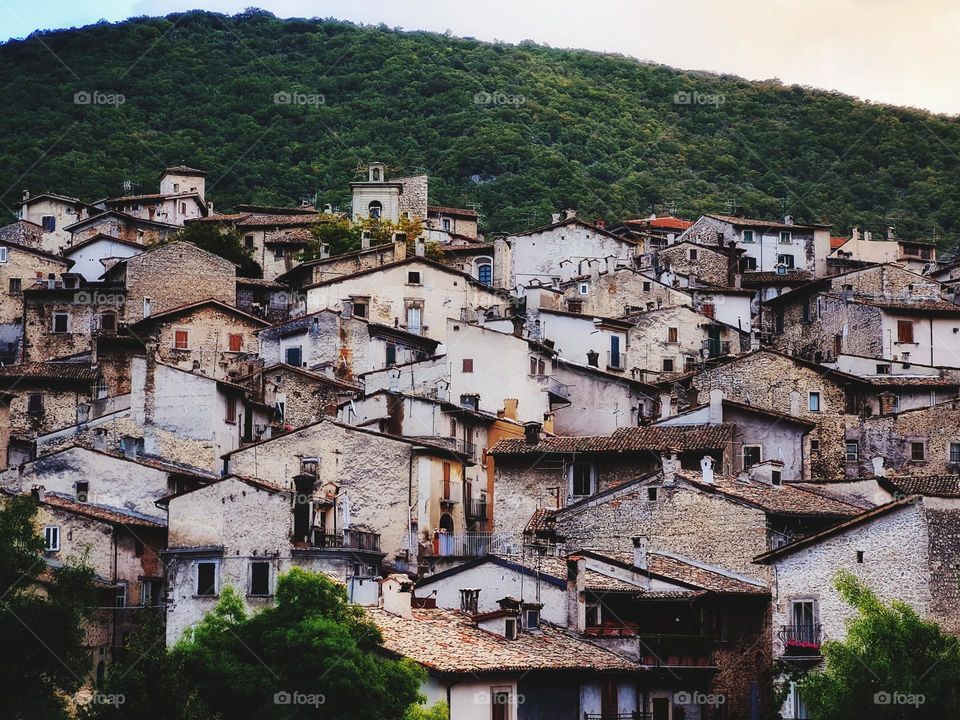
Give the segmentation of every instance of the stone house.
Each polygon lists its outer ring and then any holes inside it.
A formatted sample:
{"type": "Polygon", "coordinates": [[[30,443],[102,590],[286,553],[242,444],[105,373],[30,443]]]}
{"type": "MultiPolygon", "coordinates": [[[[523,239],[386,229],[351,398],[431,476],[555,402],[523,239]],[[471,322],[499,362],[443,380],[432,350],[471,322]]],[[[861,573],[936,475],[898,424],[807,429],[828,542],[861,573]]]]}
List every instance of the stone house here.
{"type": "Polygon", "coordinates": [[[73,244],[77,244],[99,235],[106,235],[143,246],[151,246],[166,241],[179,231],[179,225],[142,218],[114,209],[99,211],[95,210],[88,216],[67,226],[65,230],[70,233],[68,241],[62,245],[62,249],[68,249],[73,244]]]}
{"type": "Polygon", "coordinates": [[[417,361],[432,356],[440,343],[436,340],[411,333],[396,327],[375,322],[356,314],[359,305],[355,303],[339,311],[325,309],[297,317],[260,330],[257,334],[260,344],[260,356],[267,365],[283,363],[349,381],[365,373],[417,361]]]}
{"type": "Polygon", "coordinates": [[[668,285],[681,287],[693,284],[726,287],[734,286],[735,278],[740,271],[739,256],[745,252],[738,248],[721,245],[708,245],[684,239],[659,250],[651,264],[652,268],[659,279],[668,285]],[[691,278],[696,280],[691,284],[691,278]]]}
{"type": "Polygon", "coordinates": [[[287,320],[294,302],[289,288],[279,283],[258,278],[248,278],[237,276],[237,288],[236,307],[246,313],[266,319],[272,323],[278,323],[287,320]]]}
{"type": "MultiPolygon", "coordinates": [[[[384,639],[384,651],[393,657],[407,658],[425,667],[429,675],[420,690],[429,704],[448,701],[452,718],[508,717],[523,720],[538,718],[578,718],[634,715],[650,697],[640,693],[645,668],[563,628],[538,620],[536,609],[521,605],[513,598],[504,598],[499,609],[488,613],[443,609],[413,597],[413,585],[405,575],[390,575],[381,582],[382,600],[379,607],[366,609],[367,616],[375,623],[384,639]]],[[[669,693],[660,692],[656,703],[670,702],[669,693]]]]}
{"type": "Polygon", "coordinates": [[[51,193],[41,193],[37,195],[32,195],[24,189],[18,215],[19,220],[29,222],[42,228],[42,233],[39,247],[49,253],[59,253],[61,248],[69,243],[71,235],[68,227],[96,212],[92,206],[78,199],[51,193]]]}
{"type": "Polygon", "coordinates": [[[226,454],[224,460],[226,473],[257,478],[285,488],[298,476],[308,476],[297,492],[312,498],[312,514],[304,514],[302,535],[314,546],[334,528],[351,527],[377,533],[382,537],[381,546],[388,560],[416,569],[419,555],[447,554],[444,543],[467,538],[465,512],[464,466],[470,462],[466,454],[442,444],[423,440],[389,435],[324,418],[314,424],[226,454]],[[449,539],[439,542],[437,534],[442,532],[449,539]]]}
{"type": "Polygon", "coordinates": [[[960,326],[960,307],[942,299],[941,284],[894,265],[881,265],[819,279],[764,303],[762,311],[763,327],[772,346],[789,353],[817,361],[847,354],[871,356],[880,359],[911,361],[932,365],[960,366],[951,349],[954,339],[954,327],[960,326]]]}
{"type": "Polygon", "coordinates": [[[332,216],[313,212],[292,212],[288,214],[270,214],[252,213],[234,223],[241,236],[243,245],[262,269],[264,279],[274,280],[295,268],[302,252],[315,242],[309,229],[319,224],[329,221],[332,216]]]}
{"type": "Polygon", "coordinates": [[[805,285],[815,279],[812,272],[805,270],[796,270],[790,271],[783,268],[773,272],[759,271],[744,272],[740,276],[740,288],[752,291],[751,306],[751,312],[754,317],[760,317],[762,303],[797,288],[805,285]]]}
{"type": "Polygon", "coordinates": [[[14,362],[18,356],[23,332],[24,306],[23,290],[31,286],[37,278],[56,278],[70,269],[72,262],[34,246],[0,241],[0,361],[5,363],[14,362]]]}
{"type": "Polygon", "coordinates": [[[655,416],[660,391],[657,387],[638,380],[626,374],[610,372],[584,363],[575,363],[560,357],[553,359],[552,370],[556,394],[566,398],[566,402],[552,405],[553,421],[552,431],[559,435],[611,434],[619,428],[640,425],[655,416]]]}
{"type": "Polygon", "coordinates": [[[94,283],[98,281],[109,267],[115,262],[143,252],[145,248],[142,244],[103,234],[97,234],[82,240],[73,243],[62,252],[62,256],[73,263],[71,270],[82,277],[85,282],[94,283]]]}
{"type": "Polygon", "coordinates": [[[563,306],[554,306],[553,309],[611,318],[620,317],[636,310],[693,304],[690,295],[630,268],[619,268],[612,271],[604,270],[574,278],[559,285],[563,293],[563,306]]]}
{"type": "Polygon", "coordinates": [[[307,312],[313,312],[325,308],[341,310],[350,302],[355,314],[358,303],[365,306],[366,316],[370,321],[399,328],[416,335],[425,335],[441,342],[445,341],[446,321],[449,317],[470,319],[480,313],[494,313],[501,317],[508,316],[516,300],[504,292],[479,283],[472,277],[420,256],[414,257],[305,286],[307,312]]]}
{"type": "Polygon", "coordinates": [[[752,219],[723,215],[708,214],[701,217],[678,238],[677,244],[687,241],[702,245],[733,248],[742,252],[739,264],[742,271],[775,271],[779,265],[786,269],[798,268],[813,272],[818,251],[824,255],[829,252],[830,244],[829,225],[796,225],[788,215],[783,222],[752,219]]]}
{"type": "Polygon", "coordinates": [[[257,368],[252,373],[234,378],[234,382],[250,390],[252,398],[264,405],[274,409],[272,421],[275,431],[290,430],[317,422],[324,416],[336,415],[338,406],[344,402],[348,402],[362,393],[361,386],[284,363],[257,368]]]}
{"type": "Polygon", "coordinates": [[[43,227],[27,220],[18,220],[7,225],[0,227],[0,243],[20,245],[39,249],[43,249],[42,240],[44,232],[43,227]]]}
{"type": "Polygon", "coordinates": [[[846,440],[847,452],[846,475],[855,477],[867,474],[885,474],[891,472],[903,475],[951,475],[960,470],[960,400],[954,399],[923,407],[871,416],[863,419],[859,433],[847,431],[846,440]],[[878,459],[883,472],[877,472],[878,459]]]}
{"type": "Polygon", "coordinates": [[[479,216],[476,210],[433,205],[428,205],[424,226],[428,229],[440,231],[453,239],[460,237],[468,241],[478,241],[478,226],[479,216]]]}
{"type": "Polygon", "coordinates": [[[361,248],[352,251],[306,261],[295,265],[289,270],[278,276],[276,280],[289,286],[296,292],[309,285],[350,275],[364,270],[368,270],[406,259],[407,255],[406,240],[399,239],[393,242],[370,246],[368,238],[363,238],[361,248]]]}
{"type": "Polygon", "coordinates": [[[621,266],[632,267],[638,246],[635,242],[616,236],[597,225],[577,219],[575,211],[568,210],[553,216],[551,224],[513,235],[499,237],[494,240],[494,274],[499,286],[510,289],[538,279],[547,283],[572,279],[589,273],[592,264],[605,268],[621,266]]]}
{"type": "Polygon", "coordinates": [[[664,456],[679,456],[677,462],[686,467],[699,468],[704,455],[711,457],[719,469],[730,464],[729,456],[734,428],[729,425],[688,425],[667,427],[653,426],[623,428],[608,436],[539,437],[532,427],[524,438],[501,440],[487,452],[496,462],[495,499],[495,531],[521,533],[533,514],[539,508],[558,509],[583,501],[634,480],[660,466],[664,456]]]}
{"type": "MultiPolygon", "coordinates": [[[[955,540],[960,529],[960,492],[947,497],[908,495],[866,511],[822,531],[757,556],[755,562],[771,568],[778,578],[774,590],[771,640],[775,657],[800,670],[815,668],[821,663],[820,647],[824,639],[841,640],[846,636],[846,624],[857,612],[843,601],[833,584],[838,571],[847,571],[862,581],[884,602],[903,601],[925,618],[938,622],[947,632],[958,633],[960,629],[956,607],[960,597],[960,551],[955,540]]],[[[795,686],[782,711],[783,718],[807,718],[803,701],[795,686]]]]}
{"type": "Polygon", "coordinates": [[[700,424],[731,425],[735,428],[732,441],[733,445],[728,473],[735,475],[768,465],[771,473],[776,473],[781,481],[794,481],[802,479],[806,464],[804,456],[805,435],[817,426],[814,422],[795,416],[725,399],[723,391],[719,388],[709,391],[709,402],[657,421],[654,426],[693,425],[700,424]]]}
{"type": "Polygon", "coordinates": [[[661,215],[652,214],[648,217],[623,220],[609,228],[613,234],[627,238],[639,244],[642,249],[641,261],[652,257],[661,249],[673,244],[682,232],[691,226],[694,222],[675,217],[669,214],[661,215]]]}
{"type": "Polygon", "coordinates": [[[386,166],[381,162],[371,162],[368,167],[366,180],[350,183],[352,194],[352,217],[354,221],[366,218],[381,219],[396,223],[401,217],[426,219],[428,215],[428,175],[421,175],[386,179],[386,166]]]}
{"type": "Polygon", "coordinates": [[[767,576],[751,559],[796,538],[810,535],[862,512],[863,505],[794,484],[774,484],[769,478],[735,477],[718,475],[677,469],[673,463],[665,463],[664,468],[605,490],[548,514],[543,535],[563,543],[569,553],[583,547],[606,553],[631,553],[634,549],[631,538],[648,538],[648,551],[679,554],[691,560],[725,568],[733,572],[760,579],[767,576]]]}
{"type": "Polygon", "coordinates": [[[103,199],[96,202],[95,206],[100,209],[120,211],[142,220],[164,223],[170,225],[183,226],[186,220],[207,215],[208,207],[205,198],[205,171],[199,170],[181,165],[165,169],[161,174],[159,193],[130,195],[103,199]]]}
{"type": "Polygon", "coordinates": [[[126,294],[122,285],[112,283],[82,284],[78,276],[65,274],[62,279],[37,280],[23,289],[23,333],[20,356],[23,361],[38,362],[85,353],[93,351],[95,338],[121,334],[126,302],[126,294]]]}
{"type": "Polygon", "coordinates": [[[298,540],[301,509],[305,508],[297,487],[292,484],[281,486],[247,477],[228,476],[215,482],[165,498],[169,538],[163,556],[166,564],[168,588],[166,636],[168,647],[216,605],[223,588],[230,586],[236,590],[249,610],[257,610],[272,603],[278,576],[294,567],[330,574],[348,585],[350,599],[357,602],[376,597],[375,577],[379,574],[381,557],[378,534],[358,530],[351,525],[329,528],[320,542],[307,544],[298,540]]]}
{"type": "Polygon", "coordinates": [[[259,345],[257,331],[270,326],[267,321],[248,314],[228,304],[215,299],[208,299],[151,314],[130,326],[129,331],[156,352],[157,359],[168,365],[218,379],[225,379],[245,373],[246,366],[250,361],[259,359],[259,345]]]}
{"type": "Polygon", "coordinates": [[[150,315],[186,305],[212,299],[231,305],[236,302],[237,291],[236,264],[186,242],[180,241],[153,247],[142,253],[119,261],[105,273],[105,279],[122,285],[126,291],[126,303],[122,320],[131,325],[150,315]]]}
{"type": "Polygon", "coordinates": [[[94,571],[98,605],[85,625],[85,645],[90,657],[89,673],[102,682],[107,664],[122,653],[128,636],[134,631],[146,613],[161,612],[165,594],[160,553],[166,542],[165,520],[154,513],[149,515],[88,501],[83,495],[51,492],[39,486],[31,491],[39,506],[36,521],[45,543],[45,561],[52,566],[84,561],[94,571]]]}

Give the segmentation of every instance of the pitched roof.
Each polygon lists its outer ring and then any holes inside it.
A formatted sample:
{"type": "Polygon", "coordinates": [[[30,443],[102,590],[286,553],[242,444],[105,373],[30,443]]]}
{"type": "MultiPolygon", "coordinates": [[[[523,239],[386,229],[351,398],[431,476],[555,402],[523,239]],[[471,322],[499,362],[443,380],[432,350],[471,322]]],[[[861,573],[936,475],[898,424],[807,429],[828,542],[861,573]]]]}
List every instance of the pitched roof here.
{"type": "Polygon", "coordinates": [[[297,227],[292,230],[269,232],[265,235],[264,245],[308,245],[314,241],[314,237],[310,230],[304,227],[297,227]]]}
{"type": "Polygon", "coordinates": [[[880,484],[896,490],[905,495],[920,495],[932,497],[951,498],[960,498],[960,475],[927,475],[925,476],[901,476],[876,478],[880,484]]]}
{"type": "Polygon", "coordinates": [[[804,284],[813,280],[813,275],[810,271],[804,270],[795,270],[782,274],[772,271],[752,271],[741,273],[741,285],[782,284],[804,284]]]}
{"type": "Polygon", "coordinates": [[[93,382],[101,375],[99,369],[91,366],[90,362],[61,362],[47,361],[45,362],[29,362],[0,366],[0,378],[63,380],[72,380],[84,382],[93,382]]]}
{"type": "Polygon", "coordinates": [[[733,437],[734,426],[727,424],[700,424],[698,425],[649,426],[620,428],[610,435],[598,436],[567,436],[542,438],[535,444],[529,444],[522,438],[501,439],[487,452],[492,455],[505,456],[578,453],[631,453],[649,451],[698,451],[724,449],[733,437]]]}
{"type": "Polygon", "coordinates": [[[787,230],[798,229],[807,230],[817,227],[827,227],[824,225],[813,225],[789,224],[778,221],[772,221],[717,214],[708,214],[705,216],[711,218],[739,227],[752,227],[768,229],[787,230]]]}
{"type": "Polygon", "coordinates": [[[284,363],[275,363],[275,364],[258,369],[250,373],[234,378],[236,384],[253,377],[275,372],[282,371],[291,372],[307,379],[318,383],[337,386],[343,389],[355,392],[361,389],[361,385],[348,382],[340,379],[327,376],[320,373],[313,372],[305,368],[291,365],[284,363]]]}
{"type": "Polygon", "coordinates": [[[179,229],[178,225],[151,220],[137,217],[128,213],[113,209],[109,209],[78,221],[64,227],[64,230],[71,231],[71,229],[97,222],[108,217],[118,217],[130,221],[135,224],[144,224],[161,227],[174,231],[179,229]]]}
{"type": "Polygon", "coordinates": [[[642,218],[630,219],[622,221],[624,225],[679,230],[684,230],[693,225],[693,221],[685,220],[667,215],[669,216],[660,216],[653,218],[642,218]]]}
{"type": "Polygon", "coordinates": [[[429,213],[434,213],[448,215],[471,218],[477,218],[479,214],[475,211],[476,210],[434,205],[429,205],[427,209],[429,213]]]}
{"type": "Polygon", "coordinates": [[[406,619],[377,608],[365,608],[365,612],[381,631],[384,648],[394,654],[406,657],[437,673],[464,674],[538,670],[642,671],[639,665],[557,627],[543,623],[538,633],[521,632],[515,640],[509,640],[482,629],[467,615],[458,611],[442,609],[412,609],[412,619],[406,619]]]}
{"type": "Polygon", "coordinates": [[[310,214],[295,214],[249,215],[245,218],[237,221],[238,227],[305,227],[315,225],[322,222],[330,221],[332,216],[315,212],[310,214]]]}
{"type": "Polygon", "coordinates": [[[49,252],[45,250],[8,239],[0,239],[0,245],[20,251],[35,255],[53,261],[57,262],[69,268],[74,264],[73,260],[66,259],[59,255],[49,252]]]}
{"type": "Polygon", "coordinates": [[[41,503],[56,508],[115,525],[161,528],[166,527],[166,523],[162,519],[122,509],[76,501],[68,496],[58,493],[47,492],[42,495],[41,503]]]}
{"type": "Polygon", "coordinates": [[[203,176],[208,175],[206,171],[193,168],[182,164],[165,168],[161,173],[161,177],[167,174],[191,175],[198,176],[203,176]]]}
{"type": "Polygon", "coordinates": [[[755,557],[753,562],[760,564],[765,564],[790,554],[796,551],[816,544],[825,539],[842,533],[849,529],[869,522],[890,512],[904,508],[923,500],[916,495],[911,495],[860,513],[844,521],[813,534],[804,537],[755,557]]]}
{"type": "Polygon", "coordinates": [[[168,320],[180,315],[187,314],[204,307],[214,307],[222,312],[228,313],[250,321],[262,328],[270,326],[268,321],[244,312],[233,306],[213,298],[191,303],[146,316],[131,327],[150,325],[162,320],[168,320]]]}
{"type": "Polygon", "coordinates": [[[915,312],[954,315],[960,315],[960,305],[948,301],[937,299],[918,299],[914,300],[896,299],[891,299],[879,297],[866,297],[854,295],[844,298],[840,293],[826,293],[830,297],[837,299],[842,299],[852,303],[876,307],[896,313],[910,313],[915,312]]]}
{"type": "Polygon", "coordinates": [[[111,236],[104,233],[96,233],[95,235],[72,244],[65,248],[62,253],[63,257],[69,255],[80,249],[96,242],[104,241],[137,248],[144,251],[148,248],[145,245],[138,243],[111,236]]]}

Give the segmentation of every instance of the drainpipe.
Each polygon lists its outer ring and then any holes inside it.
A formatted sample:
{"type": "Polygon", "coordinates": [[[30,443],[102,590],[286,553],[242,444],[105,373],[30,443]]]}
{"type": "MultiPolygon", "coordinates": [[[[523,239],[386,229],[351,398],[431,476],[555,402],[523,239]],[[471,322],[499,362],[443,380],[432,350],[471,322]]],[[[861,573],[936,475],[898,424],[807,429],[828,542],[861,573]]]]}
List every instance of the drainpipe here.
{"type": "Polygon", "coordinates": [[[932,316],[928,319],[930,331],[930,365],[933,366],[934,364],[934,341],[933,320],[932,316]]]}

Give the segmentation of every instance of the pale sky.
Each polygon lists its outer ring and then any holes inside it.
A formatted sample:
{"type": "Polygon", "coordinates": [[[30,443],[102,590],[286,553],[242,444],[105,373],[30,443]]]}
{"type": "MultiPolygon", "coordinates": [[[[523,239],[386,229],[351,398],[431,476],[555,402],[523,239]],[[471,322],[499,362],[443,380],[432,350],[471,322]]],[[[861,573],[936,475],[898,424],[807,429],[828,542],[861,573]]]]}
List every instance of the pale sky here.
{"type": "Polygon", "coordinates": [[[419,29],[514,43],[527,39],[558,47],[574,47],[623,54],[684,69],[734,74],[753,80],[777,78],[784,82],[836,90],[866,99],[954,114],[960,113],[960,84],[955,77],[960,66],[960,3],[955,0],[591,0],[477,0],[199,0],[0,0],[0,39],[25,36],[36,29],[62,28],[141,15],[158,15],[200,7],[231,14],[255,5],[282,17],[328,17],[413,30],[419,29]]]}

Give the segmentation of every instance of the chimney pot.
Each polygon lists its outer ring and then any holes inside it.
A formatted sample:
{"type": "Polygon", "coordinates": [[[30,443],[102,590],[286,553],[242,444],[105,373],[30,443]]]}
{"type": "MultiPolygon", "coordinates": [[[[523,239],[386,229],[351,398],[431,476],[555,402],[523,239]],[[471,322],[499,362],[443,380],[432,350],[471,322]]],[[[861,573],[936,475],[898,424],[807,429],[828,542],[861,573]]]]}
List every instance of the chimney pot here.
{"type": "Polygon", "coordinates": [[[633,563],[635,567],[646,570],[647,566],[648,538],[645,536],[633,537],[634,555],[634,561],[633,563]]]}

